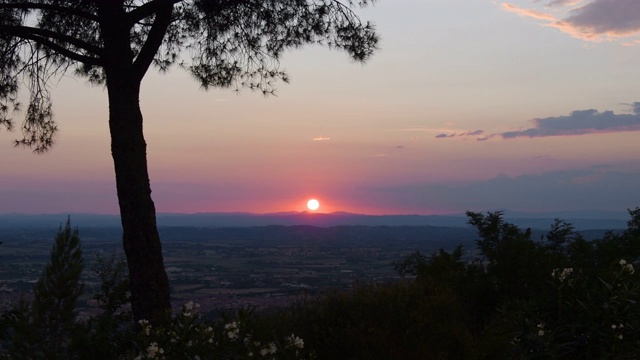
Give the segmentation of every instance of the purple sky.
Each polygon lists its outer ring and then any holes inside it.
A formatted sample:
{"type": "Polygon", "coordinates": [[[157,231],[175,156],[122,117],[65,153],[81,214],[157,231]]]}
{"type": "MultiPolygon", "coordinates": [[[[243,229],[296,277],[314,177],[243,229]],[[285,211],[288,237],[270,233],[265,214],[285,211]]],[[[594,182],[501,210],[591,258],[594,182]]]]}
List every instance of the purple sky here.
{"type": "MultiPolygon", "coordinates": [[[[593,209],[623,211],[640,205],[640,96],[638,90],[640,47],[640,0],[522,0],[506,2],[487,0],[379,0],[374,7],[358,11],[361,16],[375,22],[382,38],[380,51],[365,65],[351,63],[344,54],[313,46],[285,54],[281,62],[291,76],[291,84],[278,84],[277,96],[266,98],[247,89],[239,94],[217,88],[206,92],[177,68],[163,75],[150,72],[143,83],[142,102],[154,201],[159,212],[246,212],[304,211],[308,198],[318,198],[323,212],[342,211],[376,214],[423,214],[504,209],[523,211],[580,210],[593,209]]],[[[69,212],[117,213],[113,168],[110,156],[105,91],[68,75],[53,89],[54,111],[61,131],[53,151],[39,156],[10,143],[20,135],[0,130],[0,212],[50,213],[69,212]]]]}

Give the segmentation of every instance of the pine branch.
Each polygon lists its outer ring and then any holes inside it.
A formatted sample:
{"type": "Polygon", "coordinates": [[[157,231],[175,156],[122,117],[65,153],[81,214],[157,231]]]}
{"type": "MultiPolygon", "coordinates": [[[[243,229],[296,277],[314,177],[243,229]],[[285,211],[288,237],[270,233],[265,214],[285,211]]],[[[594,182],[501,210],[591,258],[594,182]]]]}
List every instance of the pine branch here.
{"type": "Polygon", "coordinates": [[[77,16],[85,18],[92,21],[98,21],[97,16],[93,14],[79,10],[79,9],[70,7],[53,4],[35,3],[29,2],[20,2],[18,3],[15,2],[11,3],[0,3],[0,9],[5,9],[40,10],[45,10],[58,12],[64,14],[77,16]]]}
{"type": "Polygon", "coordinates": [[[177,3],[184,1],[182,0],[153,0],[138,7],[131,11],[127,15],[128,21],[131,26],[145,18],[157,13],[160,8],[167,6],[172,6],[177,3]]]}
{"type": "Polygon", "coordinates": [[[49,30],[22,26],[0,25],[0,34],[6,34],[26,39],[31,40],[73,60],[81,62],[90,65],[102,66],[102,60],[98,57],[94,57],[77,53],[51,40],[53,39],[68,43],[76,47],[99,56],[103,53],[103,49],[71,36],[66,35],[55,32],[49,30]]]}
{"type": "Polygon", "coordinates": [[[167,29],[171,22],[172,11],[175,0],[157,0],[151,3],[147,3],[146,5],[155,4],[155,18],[146,40],[135,60],[133,64],[133,74],[141,81],[144,75],[154,59],[166,33],[167,29]]]}

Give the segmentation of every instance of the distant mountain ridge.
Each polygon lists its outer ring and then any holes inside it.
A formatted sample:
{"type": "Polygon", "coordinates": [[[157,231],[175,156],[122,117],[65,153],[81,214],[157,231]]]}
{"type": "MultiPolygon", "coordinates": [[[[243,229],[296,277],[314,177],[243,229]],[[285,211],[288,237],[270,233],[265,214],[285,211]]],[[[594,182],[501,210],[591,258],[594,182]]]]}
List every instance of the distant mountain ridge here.
{"type": "MultiPolygon", "coordinates": [[[[259,214],[235,212],[236,213],[197,213],[193,214],[159,213],[157,217],[158,226],[213,227],[249,227],[275,225],[291,226],[300,225],[308,225],[320,227],[328,227],[346,225],[375,226],[422,226],[467,227],[467,217],[463,214],[439,215],[369,215],[340,212],[330,213],[285,212],[266,214],[259,214]]],[[[548,230],[556,217],[573,224],[577,230],[592,230],[596,229],[613,230],[625,229],[629,217],[627,212],[584,211],[578,212],[529,213],[504,211],[505,220],[523,228],[548,230]]],[[[58,227],[70,215],[74,226],[85,227],[120,227],[119,215],[89,214],[84,213],[72,214],[10,214],[0,214],[0,228],[33,227],[58,227]]]]}

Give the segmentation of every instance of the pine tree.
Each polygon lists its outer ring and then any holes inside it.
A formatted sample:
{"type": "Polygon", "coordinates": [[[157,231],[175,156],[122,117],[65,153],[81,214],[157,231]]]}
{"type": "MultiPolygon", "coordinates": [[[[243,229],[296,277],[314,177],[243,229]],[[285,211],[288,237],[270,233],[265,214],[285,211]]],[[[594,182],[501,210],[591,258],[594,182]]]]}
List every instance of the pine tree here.
{"type": "Polygon", "coordinates": [[[34,290],[34,298],[31,310],[31,329],[37,333],[39,340],[37,346],[47,358],[63,358],[68,349],[69,343],[76,321],[76,304],[78,297],[83,293],[84,285],[81,281],[81,275],[84,267],[80,240],[77,229],[72,230],[69,218],[64,228],[61,227],[55,239],[50,260],[40,277],[34,290]]]}
{"type": "MultiPolygon", "coordinates": [[[[42,153],[52,147],[57,129],[50,90],[60,77],[71,74],[86,78],[89,83],[104,86],[109,105],[108,119],[117,193],[123,231],[123,245],[128,264],[133,318],[162,324],[171,308],[169,283],[165,268],[147,165],[147,147],[143,132],[143,119],[140,103],[141,82],[152,66],[164,72],[172,66],[186,69],[204,89],[215,87],[248,88],[271,94],[277,80],[288,81],[287,73],[281,69],[279,60],[285,51],[302,47],[307,44],[318,44],[343,50],[356,61],[366,61],[377,50],[378,36],[372,24],[360,20],[354,11],[354,6],[367,6],[371,0],[84,0],[0,0],[0,128],[14,128],[13,114],[20,104],[19,89],[29,90],[29,101],[24,107],[24,122],[18,128],[23,136],[14,142],[42,153]]],[[[176,126],[189,126],[182,122],[176,122],[176,126]]]]}

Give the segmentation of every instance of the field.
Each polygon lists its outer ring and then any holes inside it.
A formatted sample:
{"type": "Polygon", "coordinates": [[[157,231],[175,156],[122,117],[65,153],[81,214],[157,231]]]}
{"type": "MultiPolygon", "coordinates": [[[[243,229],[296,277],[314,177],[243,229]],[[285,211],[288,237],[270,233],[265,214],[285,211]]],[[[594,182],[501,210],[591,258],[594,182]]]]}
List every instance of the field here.
{"type": "MultiPolygon", "coordinates": [[[[382,227],[348,226],[323,228],[307,226],[267,226],[240,228],[209,228],[167,227],[161,229],[166,270],[172,287],[173,305],[178,306],[188,301],[196,301],[205,309],[254,306],[263,307],[286,305],[300,296],[312,295],[330,289],[347,289],[357,282],[388,282],[398,278],[392,263],[417,250],[429,254],[441,247],[451,249],[458,244],[472,244],[473,233],[466,229],[430,227],[382,227]]],[[[28,297],[49,256],[53,238],[57,229],[17,229],[2,229],[0,251],[0,306],[3,311],[12,307],[23,295],[28,297]]],[[[97,254],[105,256],[122,253],[119,228],[80,228],[85,264],[84,280],[86,284],[86,295],[81,299],[80,310],[89,312],[96,308],[91,298],[97,291],[99,284],[92,270],[97,254]]]]}

